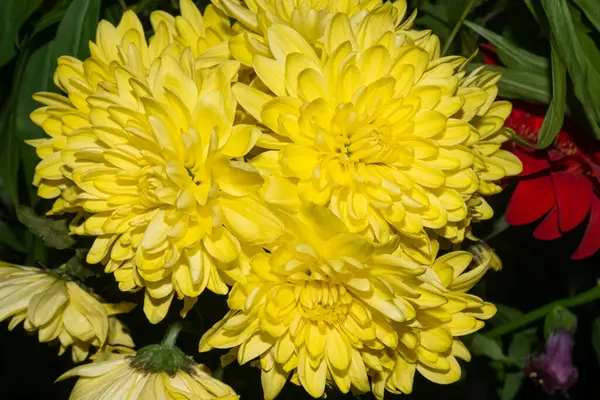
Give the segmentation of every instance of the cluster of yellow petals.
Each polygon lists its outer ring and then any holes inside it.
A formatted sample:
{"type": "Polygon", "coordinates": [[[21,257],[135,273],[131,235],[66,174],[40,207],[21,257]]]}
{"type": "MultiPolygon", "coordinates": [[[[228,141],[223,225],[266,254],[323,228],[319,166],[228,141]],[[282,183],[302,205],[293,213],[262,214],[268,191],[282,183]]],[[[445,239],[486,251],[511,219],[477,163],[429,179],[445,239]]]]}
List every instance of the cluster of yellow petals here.
{"type": "MultiPolygon", "coordinates": [[[[323,396],[326,384],[335,384],[344,394],[352,388],[383,398],[384,392],[411,393],[415,371],[432,381],[444,384],[460,379],[459,359],[471,358],[459,337],[476,331],[496,312],[493,305],[466,293],[497,261],[488,250],[475,257],[465,251],[439,253],[440,241],[459,243],[470,235],[470,223],[491,218],[493,212],[482,196],[499,192],[498,180],[521,172],[520,160],[499,147],[508,139],[501,128],[512,107],[507,101],[496,101],[498,74],[482,70],[466,72],[467,59],[457,56],[441,57],[438,38],[427,31],[411,30],[414,14],[405,20],[406,0],[384,3],[380,0],[216,0],[201,14],[191,0],[180,0],[180,17],[157,11],[150,18],[155,33],[147,42],[139,19],[128,10],[117,27],[101,21],[88,60],[60,57],[54,81],[66,95],[39,93],[34,97],[43,104],[31,117],[51,137],[30,141],[41,158],[34,181],[42,198],[55,199],[51,214],[76,213],[72,233],[96,237],[86,261],[104,264],[106,273],[113,273],[122,291],[145,290],[144,311],[152,324],[163,320],[175,296],[183,300],[183,317],[205,289],[228,296],[230,312],[201,338],[200,351],[223,347],[242,364],[258,358],[265,398],[274,399],[288,379],[303,386],[313,397],[323,396]]],[[[87,365],[75,392],[103,393],[109,380],[120,379],[119,387],[139,394],[153,386],[174,393],[199,376],[159,375],[142,378],[122,359],[87,365]]]]}
{"type": "MultiPolygon", "coordinates": [[[[312,44],[320,47],[326,27],[338,12],[348,16],[354,24],[358,24],[371,11],[379,7],[384,3],[380,0],[276,0],[213,0],[215,5],[240,23],[234,27],[239,33],[230,39],[230,50],[233,56],[244,64],[251,67],[253,63],[253,56],[258,54],[263,55],[269,55],[268,41],[268,29],[275,24],[283,24],[291,27],[312,44]]],[[[427,31],[420,31],[410,30],[416,15],[416,11],[407,19],[403,21],[407,8],[406,1],[396,1],[390,10],[391,16],[395,29],[409,35],[419,44],[428,49],[432,50],[439,46],[439,39],[427,31]]]]}
{"type": "Polygon", "coordinates": [[[261,135],[258,127],[241,123],[236,118],[237,104],[231,92],[231,83],[237,75],[239,62],[228,59],[227,46],[220,45],[228,20],[210,7],[205,20],[190,0],[182,0],[183,16],[174,18],[162,13],[153,14],[152,19],[156,33],[146,45],[141,23],[133,12],[127,11],[117,28],[103,21],[99,26],[96,43],[90,44],[92,57],[83,61],[61,56],[54,80],[68,96],[49,93],[39,93],[34,98],[47,105],[33,112],[32,119],[52,137],[31,142],[42,159],[35,171],[41,197],[56,198],[52,213],[79,211],[82,223],[72,229],[75,234],[97,236],[87,258],[88,263],[106,263],[106,272],[113,272],[122,290],[133,291],[146,288],[144,310],[150,321],[155,323],[163,319],[175,294],[185,300],[184,315],[204,289],[226,294],[225,276],[235,274],[237,260],[244,255],[244,247],[271,243],[283,233],[282,225],[259,200],[255,192],[264,184],[259,172],[242,159],[261,135]]]}
{"type": "Polygon", "coordinates": [[[58,380],[62,380],[72,377],[79,377],[70,396],[71,400],[93,399],[100,400],[135,400],[139,399],[150,400],[176,400],[187,399],[216,400],[235,400],[240,399],[230,387],[211,376],[203,365],[194,365],[187,371],[178,371],[173,374],[162,372],[148,373],[130,365],[135,355],[128,355],[109,353],[95,362],[77,367],[63,374],[58,380]]]}
{"type": "Polygon", "coordinates": [[[61,355],[71,346],[73,362],[80,362],[86,359],[92,346],[98,350],[98,354],[107,350],[117,350],[129,353],[134,344],[130,336],[126,333],[122,324],[114,315],[130,311],[135,304],[129,303],[111,304],[103,303],[80,287],[77,283],[63,279],[58,275],[46,272],[38,268],[21,266],[0,262],[0,321],[11,318],[8,328],[10,331],[23,322],[25,330],[33,332],[38,331],[39,342],[57,341],[60,345],[59,355],[61,355]]]}
{"type": "Polygon", "coordinates": [[[469,352],[458,338],[482,328],[484,320],[494,316],[495,306],[466,293],[491,266],[491,254],[485,253],[472,264],[472,254],[462,251],[452,252],[440,257],[430,265],[417,264],[400,249],[398,236],[385,244],[376,244],[348,231],[342,222],[325,207],[304,207],[291,224],[286,241],[268,253],[253,256],[246,284],[235,284],[227,301],[231,311],[202,337],[199,350],[206,351],[212,348],[233,348],[233,353],[241,365],[259,356],[265,399],[275,398],[291,374],[291,382],[303,385],[310,394],[317,398],[323,395],[327,382],[334,383],[345,394],[352,387],[361,392],[371,391],[368,377],[372,376],[372,389],[377,398],[383,398],[385,388],[394,393],[411,393],[415,370],[431,381],[444,384],[455,382],[460,378],[461,370],[456,358],[470,359],[469,352]]]}
{"type": "Polygon", "coordinates": [[[491,218],[492,210],[479,194],[490,194],[499,188],[491,182],[521,172],[520,160],[499,146],[508,138],[500,128],[512,109],[509,102],[495,100],[499,75],[480,71],[469,74],[463,69],[467,61],[461,57],[439,57],[439,46],[430,51],[419,45],[407,33],[395,31],[394,6],[386,4],[368,13],[358,23],[344,14],[336,14],[327,25],[322,39],[317,45],[306,40],[301,33],[285,24],[272,24],[266,32],[268,55],[255,54],[252,60],[253,69],[266,88],[238,83],[233,86],[234,94],[243,108],[266,128],[256,145],[267,150],[250,161],[268,177],[262,191],[265,201],[278,206],[297,207],[302,200],[328,206],[352,231],[374,240],[385,242],[396,231],[407,237],[407,242],[424,263],[430,259],[432,248],[428,240],[439,236],[456,243],[463,241],[472,220],[491,218]]]}

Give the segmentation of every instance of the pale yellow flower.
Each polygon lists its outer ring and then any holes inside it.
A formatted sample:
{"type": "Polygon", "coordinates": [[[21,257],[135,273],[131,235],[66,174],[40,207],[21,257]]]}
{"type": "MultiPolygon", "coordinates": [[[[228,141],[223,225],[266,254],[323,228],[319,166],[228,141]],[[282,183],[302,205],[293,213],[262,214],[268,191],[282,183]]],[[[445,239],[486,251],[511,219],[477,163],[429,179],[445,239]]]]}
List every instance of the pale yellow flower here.
{"type": "Polygon", "coordinates": [[[399,248],[397,237],[384,244],[375,244],[348,231],[342,222],[325,207],[311,206],[303,209],[290,223],[286,240],[271,252],[255,255],[245,284],[235,284],[229,295],[228,304],[231,310],[226,316],[205,334],[200,343],[200,352],[214,348],[231,348],[240,365],[259,357],[265,399],[275,398],[291,374],[291,381],[301,385],[314,397],[322,397],[328,380],[346,394],[352,387],[361,392],[371,391],[368,375],[373,377],[372,391],[381,399],[384,387],[393,392],[410,393],[415,370],[436,383],[451,383],[460,377],[460,368],[455,357],[468,359],[468,352],[457,337],[479,330],[495,312],[495,306],[466,293],[483,275],[489,267],[490,257],[479,259],[477,267],[468,270],[472,257],[468,252],[453,252],[440,257],[431,265],[421,265],[410,258],[399,248]]]}
{"type": "Polygon", "coordinates": [[[157,371],[148,372],[133,363],[135,355],[110,354],[104,361],[98,361],[77,367],[63,374],[58,380],[63,380],[75,376],[79,376],[69,399],[74,400],[92,399],[97,400],[204,400],[218,399],[223,400],[235,400],[239,398],[231,388],[225,384],[212,377],[204,366],[192,363],[184,369],[171,372],[157,371]]]}
{"type": "Polygon", "coordinates": [[[220,23],[215,10],[205,22],[215,19],[214,26],[199,27],[202,17],[189,0],[181,2],[183,17],[168,18],[162,13],[155,17],[156,35],[146,44],[141,26],[135,14],[127,11],[117,29],[105,22],[99,25],[97,44],[91,46],[93,56],[83,62],[72,58],[61,58],[55,77],[67,97],[55,94],[38,94],[35,98],[49,105],[34,112],[31,116],[52,138],[32,142],[43,159],[37,167],[35,184],[40,185],[40,196],[57,197],[52,212],[80,212],[73,233],[97,237],[86,259],[91,263],[104,262],[107,274],[114,272],[122,291],[146,289],[144,311],[152,324],[164,319],[175,293],[185,300],[184,315],[204,289],[223,294],[228,290],[223,279],[239,276],[237,262],[254,245],[267,245],[282,235],[282,225],[255,194],[264,180],[243,158],[254,145],[261,131],[254,126],[235,123],[237,105],[230,88],[240,64],[211,53],[212,46],[197,57],[188,45],[195,42],[197,53],[219,41],[220,23]],[[193,25],[196,38],[189,29],[193,25]]]}
{"type": "Polygon", "coordinates": [[[256,145],[268,149],[250,162],[265,174],[266,185],[262,190],[264,199],[277,206],[297,207],[300,199],[328,206],[354,232],[384,242],[396,231],[407,237],[414,257],[420,257],[421,262],[429,262],[431,253],[430,237],[440,236],[454,242],[462,242],[472,219],[490,218],[492,211],[478,194],[481,182],[519,173],[521,165],[517,158],[490,145],[490,140],[499,141],[503,120],[511,110],[510,102],[494,101],[496,75],[486,75],[486,79],[475,80],[464,71],[465,60],[460,57],[439,58],[439,51],[417,45],[409,35],[397,32],[391,4],[387,4],[368,13],[357,23],[342,14],[336,14],[326,27],[321,50],[288,25],[275,24],[268,27],[267,36],[270,56],[259,55],[253,56],[253,67],[266,89],[239,83],[234,86],[234,94],[244,109],[267,128],[256,145]]]}
{"type": "Polygon", "coordinates": [[[122,324],[114,315],[130,311],[134,305],[130,303],[112,304],[103,303],[98,299],[84,290],[76,283],[66,279],[55,273],[47,272],[38,268],[21,266],[0,262],[0,321],[12,318],[7,329],[12,330],[22,322],[27,331],[37,331],[40,342],[58,341],[60,343],[59,356],[71,346],[73,362],[80,362],[87,358],[91,347],[95,347],[99,353],[109,348],[126,352],[135,345],[130,336],[125,332],[122,324]]]}

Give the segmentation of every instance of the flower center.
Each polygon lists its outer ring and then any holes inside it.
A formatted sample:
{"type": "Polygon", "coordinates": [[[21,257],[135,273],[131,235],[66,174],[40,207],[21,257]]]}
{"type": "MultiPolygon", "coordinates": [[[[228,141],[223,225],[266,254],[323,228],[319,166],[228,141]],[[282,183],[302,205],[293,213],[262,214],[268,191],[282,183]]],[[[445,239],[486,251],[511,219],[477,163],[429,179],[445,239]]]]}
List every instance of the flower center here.
{"type": "Polygon", "coordinates": [[[311,281],[306,283],[300,296],[298,307],[300,312],[303,317],[315,322],[321,321],[328,323],[334,323],[345,318],[349,311],[350,306],[353,300],[351,296],[342,285],[333,284],[315,281],[311,281]]]}
{"type": "Polygon", "coordinates": [[[165,186],[163,177],[155,171],[154,167],[151,166],[147,166],[142,169],[138,184],[139,201],[144,206],[149,208],[162,204],[155,193],[165,186]]]}
{"type": "Polygon", "coordinates": [[[193,183],[197,186],[198,186],[202,184],[202,180],[200,178],[199,180],[199,175],[190,168],[189,167],[185,167],[186,170],[193,183]]]}
{"type": "Polygon", "coordinates": [[[348,135],[340,133],[337,142],[337,156],[343,163],[352,163],[359,162],[367,164],[387,164],[397,162],[405,157],[408,152],[399,143],[396,136],[392,132],[391,128],[370,123],[357,128],[348,135]]]}

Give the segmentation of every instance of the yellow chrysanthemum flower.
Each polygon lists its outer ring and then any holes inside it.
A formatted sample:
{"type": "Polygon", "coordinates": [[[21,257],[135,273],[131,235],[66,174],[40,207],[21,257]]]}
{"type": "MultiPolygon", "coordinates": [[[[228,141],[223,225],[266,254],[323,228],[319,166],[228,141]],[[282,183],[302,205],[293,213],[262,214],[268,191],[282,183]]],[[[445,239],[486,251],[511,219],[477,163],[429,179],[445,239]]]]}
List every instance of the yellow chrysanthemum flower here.
{"type": "Polygon", "coordinates": [[[127,352],[134,344],[130,336],[125,332],[122,324],[114,315],[130,311],[135,305],[131,303],[109,304],[103,303],[80,287],[77,283],[64,279],[57,273],[47,272],[38,268],[21,266],[0,262],[0,322],[12,317],[8,327],[10,331],[23,322],[26,331],[38,331],[39,342],[59,341],[60,345],[59,356],[71,346],[73,362],[80,362],[87,358],[91,347],[97,348],[99,353],[109,348],[127,352]]]}
{"type": "Polygon", "coordinates": [[[207,400],[217,399],[222,400],[235,400],[239,398],[230,387],[211,376],[203,365],[199,365],[189,361],[184,369],[171,371],[146,370],[142,365],[136,364],[137,356],[116,354],[111,354],[103,361],[98,361],[77,367],[62,375],[58,380],[62,380],[76,376],[80,376],[70,396],[71,400],[89,399],[102,400],[155,400],[178,400],[182,399],[207,400]]]}
{"type": "Polygon", "coordinates": [[[155,31],[159,30],[162,23],[166,26],[173,41],[182,49],[189,48],[196,57],[200,57],[195,67],[204,67],[217,64],[222,60],[229,58],[229,51],[228,40],[234,33],[230,26],[230,19],[224,12],[210,4],[205,8],[204,13],[200,12],[192,0],[180,0],[181,16],[174,17],[163,11],[156,11],[151,14],[151,23],[155,31]]]}
{"type": "MultiPolygon", "coordinates": [[[[253,0],[213,0],[214,4],[240,23],[235,26],[240,34],[230,38],[230,50],[233,56],[247,66],[253,66],[253,55],[270,56],[270,50],[268,44],[268,29],[275,24],[283,24],[292,27],[306,39],[321,49],[323,44],[322,40],[326,28],[336,13],[342,13],[348,16],[355,25],[359,24],[369,12],[383,6],[383,0],[325,0],[298,1],[270,0],[257,1],[253,0]]],[[[429,31],[418,31],[410,30],[416,16],[416,11],[408,18],[404,20],[407,9],[406,0],[399,0],[392,3],[392,7],[385,9],[394,20],[394,27],[397,32],[411,37],[416,43],[433,51],[439,48],[439,39],[429,31]]]]}
{"type": "Polygon", "coordinates": [[[324,207],[310,206],[303,209],[290,223],[290,236],[269,254],[261,253],[252,258],[246,284],[235,284],[229,295],[228,304],[231,310],[225,317],[205,334],[200,343],[200,352],[214,348],[231,348],[241,364],[259,357],[265,399],[275,399],[291,373],[293,382],[299,383],[314,397],[322,396],[327,382],[333,382],[345,394],[352,387],[361,392],[370,391],[369,375],[373,376],[373,391],[381,399],[384,387],[393,392],[410,393],[415,370],[433,382],[450,383],[460,378],[460,368],[455,357],[469,359],[469,353],[457,337],[474,332],[484,325],[481,320],[490,318],[495,312],[494,306],[466,293],[483,275],[490,266],[490,257],[478,260],[475,268],[467,270],[473,258],[468,252],[453,252],[440,257],[431,265],[418,264],[404,253],[398,245],[398,237],[385,244],[376,244],[348,231],[342,222],[324,207]]]}
{"type": "MultiPolygon", "coordinates": [[[[85,220],[73,233],[97,237],[87,257],[89,263],[106,263],[106,273],[114,272],[122,291],[131,291],[146,287],[144,311],[153,324],[163,319],[175,293],[185,300],[184,314],[205,288],[224,295],[228,290],[219,271],[236,275],[238,257],[244,257],[245,247],[270,243],[283,233],[283,226],[254,193],[262,186],[263,178],[243,158],[261,134],[256,126],[235,123],[237,104],[231,92],[231,83],[236,76],[240,63],[216,57],[209,49],[196,58],[190,48],[182,48],[197,40],[189,31],[190,20],[197,25],[203,20],[189,0],[181,2],[184,16],[171,20],[161,13],[154,19],[157,34],[146,44],[141,26],[135,14],[127,11],[117,29],[105,22],[99,25],[97,44],[91,44],[92,57],[82,62],[72,58],[60,58],[55,80],[68,97],[43,92],[35,98],[48,105],[34,112],[31,117],[53,138],[33,142],[43,160],[35,171],[41,197],[53,198],[60,195],[53,207],[53,213],[78,211],[85,220]],[[173,29],[172,23],[181,35],[175,41],[169,32],[173,29]]],[[[196,51],[217,42],[216,29],[206,28],[203,36],[198,37],[196,51]]]]}
{"type": "Polygon", "coordinates": [[[407,35],[395,31],[395,23],[389,3],[370,12],[357,25],[344,14],[336,14],[325,28],[321,53],[297,31],[287,25],[277,24],[269,26],[267,35],[270,56],[256,55],[253,59],[253,69],[268,89],[237,83],[233,92],[244,109],[267,128],[256,145],[268,149],[250,162],[265,174],[267,184],[262,190],[265,199],[275,205],[298,206],[300,198],[329,207],[353,231],[385,243],[394,232],[391,227],[414,241],[410,247],[422,254],[421,262],[427,262],[432,252],[427,238],[439,235],[454,242],[462,241],[471,218],[490,218],[491,208],[477,195],[479,187],[489,180],[519,173],[521,165],[518,159],[509,153],[498,150],[503,122],[512,107],[509,102],[495,101],[497,74],[467,76],[463,68],[465,61],[462,57],[439,57],[439,49],[431,53],[419,46],[407,35]]]}

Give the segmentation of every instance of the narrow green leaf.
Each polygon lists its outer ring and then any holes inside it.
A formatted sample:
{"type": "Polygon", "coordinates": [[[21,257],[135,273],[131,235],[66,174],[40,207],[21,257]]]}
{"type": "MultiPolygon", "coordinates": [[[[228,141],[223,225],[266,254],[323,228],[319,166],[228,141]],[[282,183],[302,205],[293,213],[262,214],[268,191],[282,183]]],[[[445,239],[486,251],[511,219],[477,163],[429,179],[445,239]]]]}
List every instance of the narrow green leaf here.
{"type": "Polygon", "coordinates": [[[35,189],[32,184],[35,167],[39,160],[33,148],[24,144],[24,140],[33,139],[43,137],[43,131],[30,120],[30,113],[40,106],[31,98],[36,92],[53,90],[52,77],[59,57],[63,55],[70,55],[83,60],[89,53],[88,41],[94,38],[100,10],[100,0],[73,0],[64,12],[64,17],[60,23],[54,40],[33,52],[24,70],[22,82],[18,90],[15,114],[15,125],[18,148],[22,155],[23,169],[29,194],[31,205],[35,205],[38,200],[35,189]]]}
{"type": "Polygon", "coordinates": [[[1,244],[15,251],[23,253],[27,250],[24,243],[21,239],[19,234],[23,232],[18,232],[7,224],[4,221],[0,220],[0,244],[1,244]]]}
{"type": "Polygon", "coordinates": [[[478,0],[468,0],[468,2],[463,9],[463,11],[450,34],[443,47],[441,52],[442,56],[446,55],[455,38],[459,32],[464,22],[474,6],[478,0]]]}
{"type": "MultiPolygon", "coordinates": [[[[521,99],[538,103],[549,104],[552,98],[549,72],[547,75],[535,73],[528,71],[524,71],[497,66],[485,66],[489,70],[501,73],[502,75],[499,85],[499,96],[511,99],[521,99]]],[[[480,63],[473,63],[468,66],[468,70],[472,70],[485,64],[480,63]]]]}
{"type": "Polygon", "coordinates": [[[74,238],[69,235],[68,225],[66,220],[58,220],[46,217],[42,217],[35,214],[31,208],[20,206],[16,208],[18,220],[22,223],[35,235],[41,238],[48,247],[59,249],[66,249],[72,247],[76,242],[74,238]]]}
{"type": "Polygon", "coordinates": [[[600,363],[600,317],[598,317],[593,320],[592,324],[591,333],[591,340],[599,365],[600,363]]]}
{"type": "Polygon", "coordinates": [[[507,373],[504,379],[504,383],[503,387],[501,391],[501,400],[513,400],[517,396],[525,378],[525,375],[522,371],[517,372],[507,373]]]}
{"type": "Polygon", "coordinates": [[[18,90],[29,54],[29,48],[26,47],[19,55],[14,71],[12,79],[13,86],[10,95],[0,113],[0,138],[2,145],[0,148],[0,172],[5,190],[7,191],[13,204],[15,205],[19,204],[19,181],[18,176],[20,161],[21,146],[16,136],[15,129],[14,108],[18,92],[18,90]]]}
{"type": "Polygon", "coordinates": [[[26,144],[24,140],[35,139],[43,137],[43,130],[33,123],[30,118],[30,113],[40,106],[32,98],[33,94],[40,91],[48,91],[48,83],[51,79],[50,60],[50,42],[43,46],[32,53],[25,68],[22,81],[17,96],[15,114],[15,131],[16,137],[19,142],[19,152],[21,150],[23,170],[27,187],[30,195],[30,204],[33,206],[39,201],[36,195],[36,189],[32,184],[35,167],[39,161],[34,148],[26,144]]]}
{"type": "MultiPolygon", "coordinates": [[[[20,154],[18,144],[14,136],[14,128],[12,108],[10,104],[6,106],[5,106],[0,117],[0,124],[2,144],[0,147],[0,175],[2,179],[2,185],[8,194],[12,203],[16,205],[19,201],[18,196],[18,171],[20,159],[20,154]]],[[[9,104],[11,99],[8,100],[9,104]]]]}
{"type": "Polygon", "coordinates": [[[576,4],[586,15],[588,19],[594,26],[596,30],[600,32],[600,7],[597,0],[573,0],[576,4]]]}
{"type": "Polygon", "coordinates": [[[60,22],[64,16],[67,9],[71,2],[71,0],[58,0],[51,10],[43,14],[37,22],[33,31],[32,36],[33,36],[41,32],[45,29],[51,26],[60,22]]]}
{"type": "Polygon", "coordinates": [[[83,59],[89,56],[89,40],[94,39],[100,12],[100,0],[73,0],[66,12],[57,30],[56,36],[52,43],[50,53],[52,58],[57,58],[63,55],[69,55],[81,59],[83,59]]]}
{"type": "Polygon", "coordinates": [[[115,26],[117,26],[123,14],[123,10],[122,6],[118,4],[113,5],[108,7],[103,7],[102,12],[102,19],[106,20],[115,26]]]}
{"type": "Polygon", "coordinates": [[[543,74],[548,74],[549,65],[548,60],[544,58],[519,47],[497,34],[489,30],[470,21],[466,21],[465,25],[489,41],[496,47],[503,62],[510,68],[520,69],[543,74]]]}
{"type": "Polygon", "coordinates": [[[552,100],[547,111],[542,125],[539,132],[536,148],[545,148],[552,144],[561,129],[564,122],[564,118],[566,103],[567,79],[566,72],[566,68],[558,51],[554,38],[552,38],[552,54],[551,58],[552,72],[552,100]]]}
{"type": "Polygon", "coordinates": [[[0,67],[4,65],[12,59],[16,54],[15,44],[18,40],[18,32],[22,25],[41,4],[43,0],[2,0],[2,9],[0,13],[0,67]]]}
{"type": "Polygon", "coordinates": [[[600,139],[600,65],[596,65],[600,59],[599,51],[590,37],[586,34],[583,26],[573,18],[571,11],[566,0],[542,0],[542,5],[548,19],[559,52],[574,85],[575,95],[583,106],[595,135],[600,139]]]}

